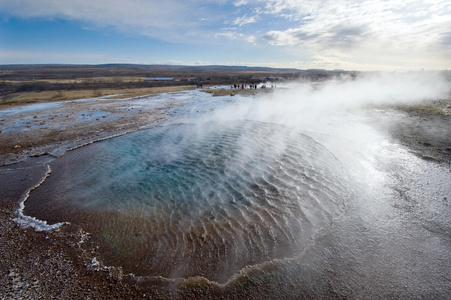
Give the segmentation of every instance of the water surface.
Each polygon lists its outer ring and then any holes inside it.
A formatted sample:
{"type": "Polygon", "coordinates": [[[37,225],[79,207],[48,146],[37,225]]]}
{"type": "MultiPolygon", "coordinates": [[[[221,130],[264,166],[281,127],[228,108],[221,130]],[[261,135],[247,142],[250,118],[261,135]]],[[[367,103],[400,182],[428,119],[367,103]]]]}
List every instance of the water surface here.
{"type": "Polygon", "coordinates": [[[223,281],[239,270],[247,266],[295,256],[308,246],[315,234],[342,213],[349,193],[340,161],[312,138],[300,133],[287,131],[280,125],[250,121],[242,121],[217,127],[213,124],[177,124],[162,126],[101,142],[68,154],[51,165],[54,174],[28,199],[27,206],[41,206],[42,219],[64,219],[76,223],[84,222],[78,219],[81,212],[97,215],[101,234],[110,253],[112,265],[118,260],[128,266],[127,271],[140,275],[181,276],[204,276],[210,279],[223,281]],[[48,199],[44,205],[35,204],[41,199],[48,199]]]}
{"type": "Polygon", "coordinates": [[[423,160],[393,141],[381,124],[403,116],[382,110],[370,113],[356,107],[350,110],[325,105],[315,106],[320,98],[306,98],[304,107],[298,98],[283,102],[283,98],[268,101],[257,98],[229,97],[214,98],[196,91],[157,96],[158,102],[168,98],[187,104],[168,111],[173,117],[171,121],[154,128],[100,142],[72,151],[49,163],[52,172],[42,185],[32,192],[26,203],[25,213],[53,223],[69,221],[91,233],[92,241],[98,246],[97,259],[106,265],[122,266],[125,273],[172,278],[191,278],[198,275],[222,284],[237,274],[259,274],[256,282],[267,282],[275,290],[290,289],[292,295],[335,295],[336,291],[356,298],[399,297],[443,298],[451,292],[449,273],[451,266],[451,173],[446,165],[423,160]]]}

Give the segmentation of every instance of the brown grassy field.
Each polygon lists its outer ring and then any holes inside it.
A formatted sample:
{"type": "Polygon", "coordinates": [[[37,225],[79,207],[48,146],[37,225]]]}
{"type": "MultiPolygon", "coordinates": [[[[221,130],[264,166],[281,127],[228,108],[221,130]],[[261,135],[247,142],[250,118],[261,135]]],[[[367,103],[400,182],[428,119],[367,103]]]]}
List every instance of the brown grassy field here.
{"type": "Polygon", "coordinates": [[[171,87],[175,90],[185,89],[184,85],[195,86],[199,84],[205,85],[258,84],[268,81],[291,80],[300,78],[313,81],[321,80],[338,75],[334,71],[305,71],[290,69],[281,69],[259,68],[213,66],[199,67],[177,66],[139,65],[118,65],[104,65],[94,66],[72,65],[0,65],[0,106],[60,100],[71,100],[79,98],[88,98],[119,94],[124,94],[128,97],[132,97],[162,92],[154,88],[171,87]],[[154,77],[171,77],[173,81],[154,81],[145,79],[154,77]]]}
{"type": "Polygon", "coordinates": [[[87,78],[89,77],[74,78],[52,79],[42,79],[22,80],[18,79],[14,80],[15,79],[4,80],[4,82],[9,83],[28,83],[26,84],[35,83],[47,83],[62,84],[60,83],[69,84],[73,83],[78,84],[91,81],[92,82],[137,82],[144,81],[146,77],[140,76],[127,76],[129,77],[120,76],[118,77],[93,77],[87,78]]]}
{"type": "Polygon", "coordinates": [[[111,99],[125,98],[129,98],[162,93],[174,92],[183,90],[194,89],[196,86],[167,86],[165,87],[132,88],[120,89],[105,89],[83,90],[62,90],[52,91],[30,92],[25,92],[10,94],[8,98],[0,102],[0,109],[18,105],[49,102],[56,101],[71,100],[100,97],[114,95],[111,99]]]}

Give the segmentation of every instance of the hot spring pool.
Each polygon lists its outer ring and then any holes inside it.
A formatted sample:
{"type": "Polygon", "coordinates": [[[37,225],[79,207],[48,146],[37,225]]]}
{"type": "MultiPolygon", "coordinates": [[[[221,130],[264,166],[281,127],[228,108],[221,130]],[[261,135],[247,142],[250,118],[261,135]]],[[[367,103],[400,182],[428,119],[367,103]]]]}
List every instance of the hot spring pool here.
{"type": "MultiPolygon", "coordinates": [[[[81,247],[99,268],[106,266],[121,267],[124,274],[132,273],[137,282],[173,285],[182,282],[187,284],[203,282],[205,287],[244,288],[237,294],[246,296],[246,284],[262,287],[276,295],[280,292],[295,299],[303,297],[323,298],[345,295],[351,298],[446,298],[450,291],[451,247],[451,175],[448,164],[425,161],[392,139],[386,125],[403,120],[403,113],[364,107],[374,93],[344,93],[338,84],[336,89],[289,89],[263,97],[213,97],[199,91],[189,91],[142,99],[141,105],[154,105],[154,101],[175,101],[186,105],[167,110],[172,119],[153,128],[131,133],[69,151],[60,157],[47,156],[29,160],[43,170],[48,170],[39,187],[31,187],[23,213],[16,220],[27,227],[30,216],[50,223],[71,222],[61,230],[90,233],[74,247],[81,247]]],[[[390,99],[391,90],[379,95],[380,99],[390,99]]],[[[383,84],[373,91],[384,91],[383,84]]]]}
{"type": "Polygon", "coordinates": [[[318,232],[331,224],[336,217],[341,215],[351,194],[342,163],[323,146],[312,138],[299,132],[288,130],[281,125],[252,121],[239,121],[217,126],[213,123],[166,125],[96,143],[69,153],[51,163],[52,174],[28,199],[25,213],[52,222],[68,221],[82,225],[98,236],[105,265],[121,265],[126,272],[142,275],[173,277],[203,276],[211,280],[224,282],[233,274],[248,266],[296,256],[309,246],[318,232]]]}

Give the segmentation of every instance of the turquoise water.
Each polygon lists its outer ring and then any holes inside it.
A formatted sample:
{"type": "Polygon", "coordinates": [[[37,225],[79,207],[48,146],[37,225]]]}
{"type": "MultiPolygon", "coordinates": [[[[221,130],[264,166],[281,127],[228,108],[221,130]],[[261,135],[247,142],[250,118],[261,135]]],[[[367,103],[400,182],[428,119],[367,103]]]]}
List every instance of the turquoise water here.
{"type": "Polygon", "coordinates": [[[52,166],[55,174],[40,188],[34,192],[29,201],[45,197],[52,199],[42,210],[48,215],[59,216],[79,210],[98,214],[113,213],[115,217],[101,221],[101,233],[109,247],[123,260],[140,261],[139,268],[129,270],[141,275],[162,275],[170,277],[174,273],[193,276],[200,275],[223,280],[244,266],[297,255],[307,246],[317,231],[331,223],[334,216],[341,214],[349,193],[343,184],[342,165],[328,150],[306,135],[286,130],[280,125],[251,121],[241,121],[217,126],[211,122],[202,125],[176,124],[159,127],[100,142],[67,154],[52,166]],[[187,258],[196,262],[196,267],[188,270],[184,268],[187,258]],[[69,171],[63,171],[68,165],[72,165],[69,171]],[[137,234],[133,233],[139,227],[137,234]]]}

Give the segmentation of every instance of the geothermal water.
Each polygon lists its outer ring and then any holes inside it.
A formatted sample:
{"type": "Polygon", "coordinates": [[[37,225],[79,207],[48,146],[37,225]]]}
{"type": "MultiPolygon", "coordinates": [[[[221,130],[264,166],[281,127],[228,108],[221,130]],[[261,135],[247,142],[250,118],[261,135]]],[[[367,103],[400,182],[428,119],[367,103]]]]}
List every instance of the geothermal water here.
{"type": "Polygon", "coordinates": [[[316,89],[307,84],[278,90],[267,96],[243,97],[212,97],[197,90],[161,96],[188,103],[169,113],[177,116],[160,126],[97,143],[69,152],[49,163],[52,173],[39,188],[31,192],[25,208],[25,213],[52,223],[68,221],[80,225],[92,234],[100,250],[98,259],[106,265],[122,266],[127,273],[143,276],[161,276],[167,278],[186,278],[200,276],[223,284],[241,272],[274,264],[304,266],[287,272],[289,277],[335,274],[334,284],[372,286],[371,293],[382,294],[390,283],[399,295],[408,286],[408,296],[427,287],[429,295],[440,295],[449,289],[448,271],[451,267],[451,207],[451,174],[446,166],[423,161],[391,140],[383,125],[402,115],[366,108],[367,105],[421,100],[445,91],[435,83],[426,90],[424,84],[412,84],[412,78],[399,80],[386,87],[387,78],[367,82],[333,83],[316,89]]]}
{"type": "Polygon", "coordinates": [[[112,215],[105,218],[100,230],[107,244],[117,253],[139,263],[138,275],[160,275],[168,277],[174,272],[184,276],[202,275],[215,280],[224,280],[242,268],[277,258],[291,257],[306,248],[318,230],[330,224],[333,218],[341,214],[349,194],[341,164],[328,150],[311,138],[302,134],[286,134],[278,125],[251,121],[243,121],[200,132],[191,124],[181,124],[159,127],[96,144],[62,160],[66,164],[68,159],[82,162],[61,172],[55,165],[55,172],[45,185],[35,192],[29,203],[38,198],[52,197],[52,207],[45,206],[46,214],[62,216],[65,212],[79,209],[102,214],[109,211],[112,215]],[[189,260],[189,269],[184,268],[189,260]]]}

